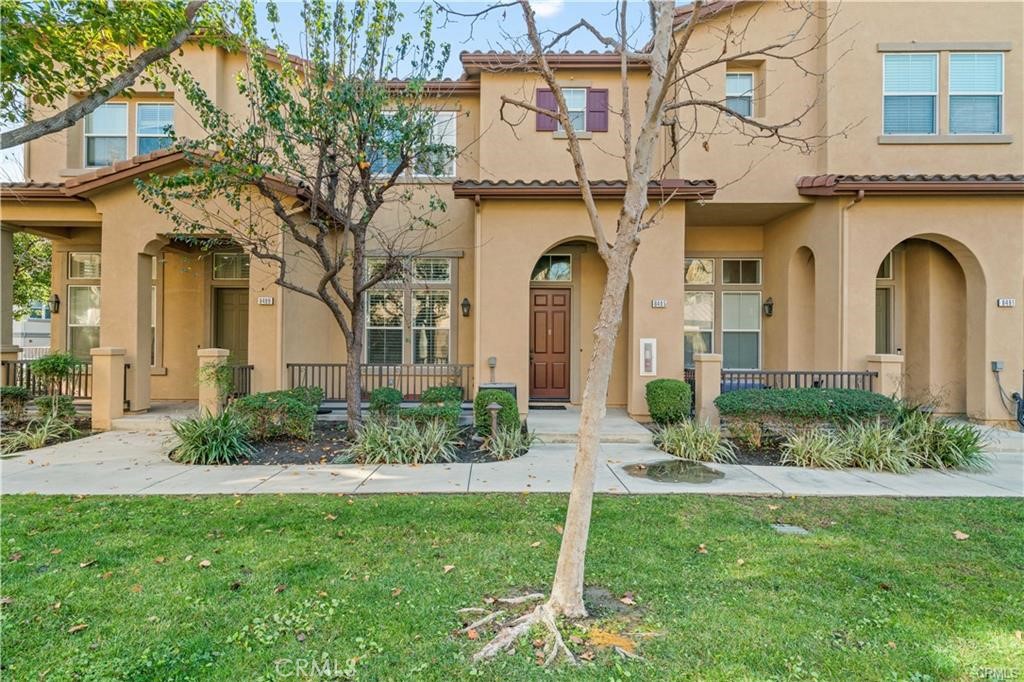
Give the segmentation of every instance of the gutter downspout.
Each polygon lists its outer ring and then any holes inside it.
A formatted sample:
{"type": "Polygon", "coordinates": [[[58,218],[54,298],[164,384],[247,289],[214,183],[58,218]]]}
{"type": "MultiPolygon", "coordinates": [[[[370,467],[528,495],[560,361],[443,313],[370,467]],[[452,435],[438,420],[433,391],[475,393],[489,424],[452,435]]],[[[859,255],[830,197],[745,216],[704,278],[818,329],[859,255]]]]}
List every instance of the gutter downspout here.
{"type": "Polygon", "coordinates": [[[474,349],[473,359],[474,367],[473,389],[470,395],[474,396],[481,382],[481,374],[484,370],[485,363],[481,355],[481,318],[482,240],[482,228],[481,199],[478,193],[474,198],[474,283],[473,287],[474,295],[473,307],[474,349]]]}
{"type": "Polygon", "coordinates": [[[841,209],[840,242],[840,324],[839,351],[840,349],[839,367],[840,371],[847,371],[849,362],[847,356],[848,344],[847,338],[848,330],[848,310],[849,294],[848,290],[849,276],[848,250],[849,224],[848,212],[865,198],[865,189],[859,189],[853,199],[841,209]]]}

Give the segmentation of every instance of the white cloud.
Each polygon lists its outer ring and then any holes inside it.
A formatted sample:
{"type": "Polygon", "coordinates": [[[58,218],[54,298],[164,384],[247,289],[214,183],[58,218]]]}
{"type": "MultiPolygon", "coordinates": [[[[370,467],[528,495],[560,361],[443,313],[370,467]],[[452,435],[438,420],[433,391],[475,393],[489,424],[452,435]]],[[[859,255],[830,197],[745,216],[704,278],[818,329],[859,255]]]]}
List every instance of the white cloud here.
{"type": "Polygon", "coordinates": [[[565,4],[564,0],[534,0],[531,5],[537,17],[542,18],[550,18],[560,13],[565,4]]]}

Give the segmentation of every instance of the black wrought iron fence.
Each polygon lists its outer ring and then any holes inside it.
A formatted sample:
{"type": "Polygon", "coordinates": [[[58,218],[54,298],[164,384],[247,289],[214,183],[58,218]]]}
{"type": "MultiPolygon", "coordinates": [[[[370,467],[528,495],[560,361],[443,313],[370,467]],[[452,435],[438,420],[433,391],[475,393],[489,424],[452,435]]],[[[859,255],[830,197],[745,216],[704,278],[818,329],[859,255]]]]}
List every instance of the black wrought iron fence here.
{"type": "MultiPolygon", "coordinates": [[[[380,387],[392,387],[398,389],[406,399],[416,400],[427,388],[454,385],[462,388],[464,399],[469,399],[472,382],[473,364],[412,364],[390,365],[367,364],[360,367],[361,399],[367,399],[371,391],[380,387]]],[[[340,401],[347,399],[345,381],[346,363],[288,363],[286,366],[290,387],[305,386],[316,386],[324,390],[326,400],[340,401]]]]}

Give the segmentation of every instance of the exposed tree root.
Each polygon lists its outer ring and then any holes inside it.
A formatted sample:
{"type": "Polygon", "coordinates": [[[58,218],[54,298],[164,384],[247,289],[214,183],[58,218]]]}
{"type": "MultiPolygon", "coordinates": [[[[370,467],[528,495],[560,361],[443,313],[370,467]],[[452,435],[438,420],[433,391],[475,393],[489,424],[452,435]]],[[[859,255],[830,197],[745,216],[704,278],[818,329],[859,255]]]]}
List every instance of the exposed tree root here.
{"type": "Polygon", "coordinates": [[[506,624],[490,642],[474,655],[473,661],[478,662],[491,659],[500,653],[513,647],[519,638],[528,633],[533,626],[540,625],[547,629],[549,636],[543,651],[545,666],[551,665],[562,653],[570,664],[576,664],[576,658],[565,643],[558,628],[553,610],[546,603],[538,606],[532,611],[506,624]]]}
{"type": "Polygon", "coordinates": [[[506,613],[503,609],[489,614],[470,624],[461,630],[463,633],[467,633],[471,630],[477,629],[503,616],[506,613]]]}
{"type": "Polygon", "coordinates": [[[502,604],[512,605],[516,605],[544,599],[546,595],[539,593],[531,593],[526,595],[515,597],[498,598],[495,601],[502,604]]]}

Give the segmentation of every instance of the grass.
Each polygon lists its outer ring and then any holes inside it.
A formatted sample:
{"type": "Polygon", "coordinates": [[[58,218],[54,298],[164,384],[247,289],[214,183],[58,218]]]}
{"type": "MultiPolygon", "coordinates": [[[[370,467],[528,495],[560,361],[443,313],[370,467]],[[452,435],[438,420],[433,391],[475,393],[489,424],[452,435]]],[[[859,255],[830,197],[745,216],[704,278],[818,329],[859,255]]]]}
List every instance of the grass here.
{"type": "MultiPolygon", "coordinates": [[[[639,643],[640,662],[624,660],[605,650],[580,667],[543,671],[534,664],[529,644],[489,665],[471,666],[466,660],[481,644],[456,635],[456,610],[524,587],[546,587],[555,562],[566,497],[539,495],[322,497],[306,496],[87,498],[4,496],[2,509],[3,579],[2,638],[5,680],[303,680],[289,661],[329,658],[361,680],[728,680],[956,680],[1024,678],[1024,592],[1024,507],[1019,500],[778,499],[689,496],[598,497],[587,569],[589,580],[618,594],[633,593],[640,619],[631,629],[658,634],[639,643]],[[777,535],[768,525],[779,520],[813,530],[807,537],[777,535]],[[971,536],[955,541],[956,529],[971,536]]],[[[604,629],[623,627],[613,616],[604,629]]]]}

